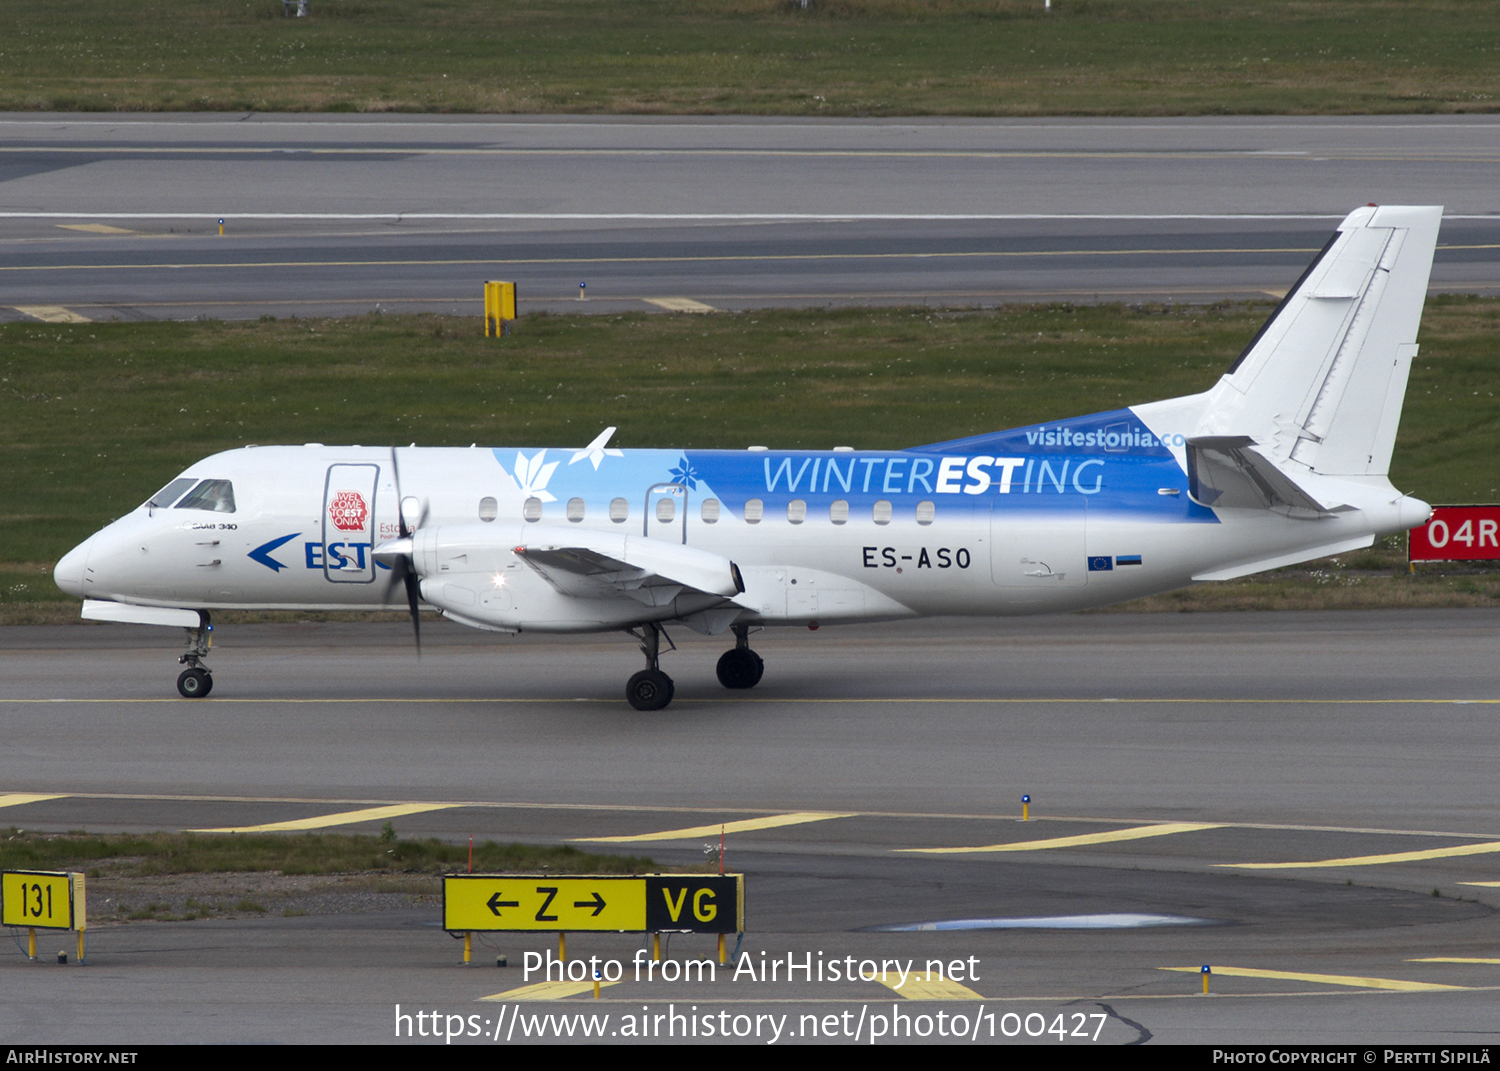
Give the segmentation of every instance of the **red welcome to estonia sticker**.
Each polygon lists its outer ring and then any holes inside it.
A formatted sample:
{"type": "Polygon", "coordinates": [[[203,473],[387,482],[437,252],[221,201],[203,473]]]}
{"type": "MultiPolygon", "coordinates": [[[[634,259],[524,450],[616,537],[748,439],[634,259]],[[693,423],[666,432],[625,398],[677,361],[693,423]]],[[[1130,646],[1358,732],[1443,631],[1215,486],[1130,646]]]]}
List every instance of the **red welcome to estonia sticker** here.
{"type": "Polygon", "coordinates": [[[359,531],[364,529],[369,516],[368,506],[362,496],[357,491],[337,491],[329,504],[329,516],[335,528],[341,531],[359,531]]]}

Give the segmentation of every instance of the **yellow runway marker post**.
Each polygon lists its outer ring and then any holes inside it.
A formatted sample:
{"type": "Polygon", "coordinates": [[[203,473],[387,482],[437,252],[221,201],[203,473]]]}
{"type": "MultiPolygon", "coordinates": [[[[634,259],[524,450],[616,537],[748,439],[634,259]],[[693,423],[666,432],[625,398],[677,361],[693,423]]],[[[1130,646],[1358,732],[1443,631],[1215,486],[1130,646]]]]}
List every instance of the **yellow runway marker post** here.
{"type": "Polygon", "coordinates": [[[1482,842],[1482,843],[1416,851],[1300,862],[1270,863],[1218,864],[1215,866],[1243,869],[1283,869],[1328,868],[1381,865],[1500,853],[1500,842],[1482,842]]]}
{"type": "Polygon", "coordinates": [[[600,988],[621,984],[616,981],[601,981],[586,980],[574,982],[543,982],[479,998],[480,1001],[491,1002],[557,1000],[593,991],[596,985],[600,988]]]}
{"type": "MultiPolygon", "coordinates": [[[[1358,988],[1410,992],[1437,991],[1461,991],[1469,987],[1381,978],[1232,967],[1214,966],[1211,972],[1216,976],[1241,977],[1304,982],[1358,988]]],[[[1166,971],[1200,974],[1203,969],[1199,967],[1169,967],[1157,968],[1166,971]]]]}
{"type": "Polygon", "coordinates": [[[978,1001],[982,1002],[985,998],[980,994],[952,979],[933,977],[922,972],[910,971],[904,981],[898,972],[883,972],[875,979],[907,1000],[978,1001]]]}
{"type": "Polygon", "coordinates": [[[195,833],[248,833],[293,831],[321,829],[334,826],[381,820],[456,807],[459,804],[404,804],[369,808],[303,819],[249,826],[186,830],[195,833]]]}
{"type": "Polygon", "coordinates": [[[606,837],[570,838],[574,840],[595,843],[624,843],[690,839],[708,836],[768,829],[856,816],[852,813],[803,812],[670,830],[654,833],[606,837]]]}
{"type": "Polygon", "coordinates": [[[972,847],[899,849],[904,852],[932,854],[983,853],[1028,851],[1073,848],[1105,843],[1114,843],[1223,827],[1217,824],[1203,823],[1164,823],[1154,825],[1135,827],[1091,834],[972,847]]]}

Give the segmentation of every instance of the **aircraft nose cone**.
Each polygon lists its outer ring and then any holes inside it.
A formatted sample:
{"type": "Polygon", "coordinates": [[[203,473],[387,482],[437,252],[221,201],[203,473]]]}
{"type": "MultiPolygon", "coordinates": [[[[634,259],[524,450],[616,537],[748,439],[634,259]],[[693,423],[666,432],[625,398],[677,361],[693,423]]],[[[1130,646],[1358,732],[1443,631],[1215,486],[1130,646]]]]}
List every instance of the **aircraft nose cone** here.
{"type": "Polygon", "coordinates": [[[93,541],[93,537],[69,551],[58,563],[54,570],[54,581],[61,590],[77,597],[85,597],[84,588],[84,573],[89,551],[93,541]]]}

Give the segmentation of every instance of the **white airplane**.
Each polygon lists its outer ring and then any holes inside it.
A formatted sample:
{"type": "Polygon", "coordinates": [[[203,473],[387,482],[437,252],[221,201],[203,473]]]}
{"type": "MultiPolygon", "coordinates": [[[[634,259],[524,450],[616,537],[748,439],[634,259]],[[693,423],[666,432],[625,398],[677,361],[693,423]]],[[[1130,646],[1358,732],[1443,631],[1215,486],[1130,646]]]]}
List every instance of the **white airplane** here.
{"type": "Polygon", "coordinates": [[[627,631],[638,639],[647,665],[626,684],[627,700],[641,711],[666,707],[675,687],[659,667],[664,625],[735,636],[716,669],[724,687],[753,688],[764,669],[747,638],[758,626],[808,626],[953,614],[1017,615],[1102,606],[1203,581],[1227,579],[1363,547],[1426,522],[1431,507],[1394,489],[1387,477],[1441,217],[1441,207],[1367,207],[1352,212],[1225,375],[1205,393],[905,450],[628,450],[609,448],[611,427],[584,448],[248,447],[198,461],[140,507],[70,551],[54,570],[58,586],[83,600],[85,619],[184,626],[189,636],[177,689],[185,697],[208,696],[211,610],[409,610],[418,642],[422,604],[463,625],[504,632],[627,631]]]}

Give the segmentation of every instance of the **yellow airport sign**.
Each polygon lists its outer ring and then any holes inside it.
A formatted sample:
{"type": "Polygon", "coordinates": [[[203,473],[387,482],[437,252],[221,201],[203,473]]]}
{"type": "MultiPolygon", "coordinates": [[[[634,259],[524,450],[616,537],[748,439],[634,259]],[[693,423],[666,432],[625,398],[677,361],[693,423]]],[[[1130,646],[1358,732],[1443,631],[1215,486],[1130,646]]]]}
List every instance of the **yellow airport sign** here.
{"type": "Polygon", "coordinates": [[[444,877],[444,928],[453,932],[522,931],[586,932],[590,931],[743,933],[743,875],[715,875],[669,874],[642,876],[592,875],[562,877],[539,874],[515,875],[464,875],[444,877]]]}
{"type": "Polygon", "coordinates": [[[72,874],[63,872],[15,871],[0,873],[0,925],[41,929],[73,930],[75,926],[72,874]]]}

